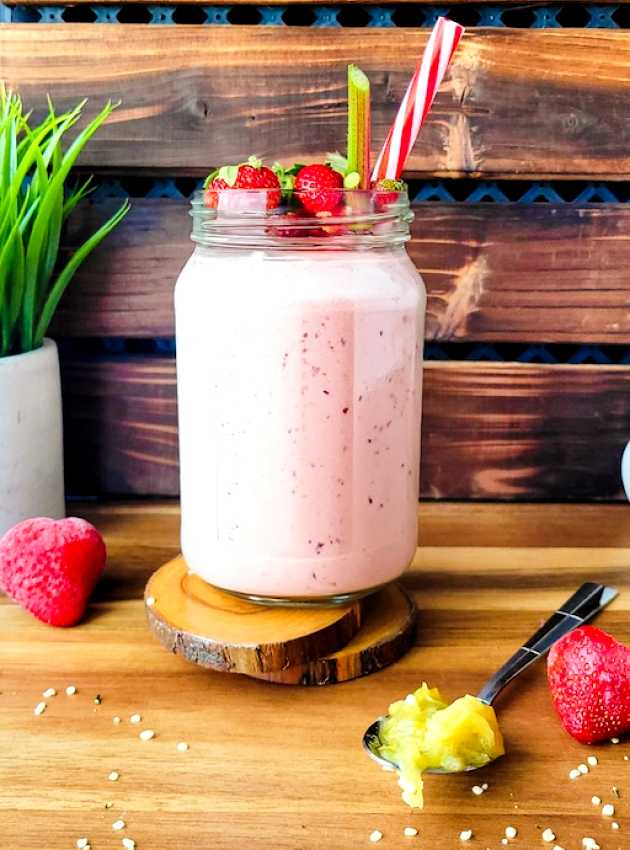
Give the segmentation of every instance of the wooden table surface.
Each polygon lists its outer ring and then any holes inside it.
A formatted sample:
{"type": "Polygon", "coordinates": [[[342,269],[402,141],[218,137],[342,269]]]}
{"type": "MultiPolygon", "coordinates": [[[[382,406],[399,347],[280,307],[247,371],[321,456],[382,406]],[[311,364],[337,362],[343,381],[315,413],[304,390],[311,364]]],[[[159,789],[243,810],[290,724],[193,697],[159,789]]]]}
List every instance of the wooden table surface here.
{"type": "Polygon", "coordinates": [[[401,802],[395,780],[368,761],[359,744],[363,729],[392,700],[417,687],[424,678],[451,698],[476,688],[582,580],[594,579],[613,583],[623,592],[597,623],[630,642],[630,506],[423,504],[420,511],[420,549],[405,584],[415,593],[420,611],[416,648],[402,661],[371,677],[317,690],[282,686],[200,670],[165,652],[148,633],[141,600],[144,583],[154,568],[178,552],[178,509],[171,503],[73,508],[94,522],[106,536],[110,554],[108,570],[84,624],[68,630],[47,628],[4,598],[0,602],[0,850],[72,850],[78,837],[89,837],[93,850],[120,848],[123,835],[136,840],[138,850],[272,850],[341,850],[372,847],[367,838],[374,828],[384,832],[379,848],[499,850],[506,825],[520,830],[513,847],[542,848],[541,830],[551,827],[563,849],[580,850],[582,836],[593,836],[604,850],[630,849],[630,760],[630,742],[587,749],[563,733],[550,705],[543,664],[531,669],[500,700],[498,709],[507,744],[508,756],[474,776],[430,777],[426,783],[427,806],[423,812],[412,812],[401,802]],[[593,794],[615,804],[620,830],[615,832],[590,801],[593,794]],[[567,772],[595,751],[600,763],[586,776],[570,782],[567,772]],[[43,716],[32,711],[48,686],[58,690],[43,716]],[[479,781],[490,785],[483,797],[473,796],[471,786],[479,781]],[[147,727],[157,732],[154,740],[140,742],[138,732],[147,727]],[[472,828],[474,840],[462,846],[458,833],[472,828]],[[404,826],[417,826],[419,838],[403,838],[404,826]],[[118,817],[128,824],[123,833],[111,830],[118,817]],[[134,711],[143,715],[140,726],[128,722],[134,711]],[[74,698],[63,693],[69,683],[79,688],[74,698]],[[189,742],[189,752],[177,752],[177,741],[189,742]],[[107,779],[113,769],[121,773],[117,783],[107,779]]]}

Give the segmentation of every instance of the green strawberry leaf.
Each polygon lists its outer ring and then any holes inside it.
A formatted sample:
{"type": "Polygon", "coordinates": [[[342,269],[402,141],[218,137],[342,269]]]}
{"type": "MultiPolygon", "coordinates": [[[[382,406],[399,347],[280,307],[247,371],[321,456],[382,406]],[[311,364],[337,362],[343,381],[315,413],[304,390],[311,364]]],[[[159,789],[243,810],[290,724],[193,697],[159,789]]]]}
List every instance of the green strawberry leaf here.
{"type": "Polygon", "coordinates": [[[338,152],[327,153],[325,161],[333,170],[344,176],[348,170],[348,160],[344,155],[337,151],[338,152]]]}

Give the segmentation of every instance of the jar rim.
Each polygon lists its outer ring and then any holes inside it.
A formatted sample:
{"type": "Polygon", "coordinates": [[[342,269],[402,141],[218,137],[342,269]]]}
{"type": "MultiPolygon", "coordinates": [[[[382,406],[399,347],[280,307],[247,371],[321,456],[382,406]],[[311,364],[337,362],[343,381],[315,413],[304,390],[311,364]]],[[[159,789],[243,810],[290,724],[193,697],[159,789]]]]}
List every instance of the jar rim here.
{"type": "Polygon", "coordinates": [[[191,213],[193,220],[192,240],[200,245],[228,247],[249,247],[323,249],[369,248],[402,244],[409,239],[409,225],[413,218],[407,192],[376,189],[338,189],[317,191],[317,205],[320,209],[316,212],[307,209],[294,194],[275,206],[278,189],[213,189],[212,206],[207,205],[204,191],[197,191],[191,201],[191,213]]]}

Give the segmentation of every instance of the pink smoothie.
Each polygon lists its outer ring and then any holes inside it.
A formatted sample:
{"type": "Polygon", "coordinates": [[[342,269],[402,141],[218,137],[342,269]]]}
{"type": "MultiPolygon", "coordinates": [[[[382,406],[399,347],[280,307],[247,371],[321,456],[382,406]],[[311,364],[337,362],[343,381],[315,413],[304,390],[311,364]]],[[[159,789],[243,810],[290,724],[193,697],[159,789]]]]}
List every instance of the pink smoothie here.
{"type": "Polygon", "coordinates": [[[403,248],[386,250],[303,252],[286,251],[273,257],[266,251],[213,251],[198,246],[177,284],[176,302],[183,553],[191,570],[216,586],[241,593],[281,598],[311,598],[359,592],[387,582],[404,572],[415,552],[420,443],[421,361],[425,299],[422,284],[403,248]]]}

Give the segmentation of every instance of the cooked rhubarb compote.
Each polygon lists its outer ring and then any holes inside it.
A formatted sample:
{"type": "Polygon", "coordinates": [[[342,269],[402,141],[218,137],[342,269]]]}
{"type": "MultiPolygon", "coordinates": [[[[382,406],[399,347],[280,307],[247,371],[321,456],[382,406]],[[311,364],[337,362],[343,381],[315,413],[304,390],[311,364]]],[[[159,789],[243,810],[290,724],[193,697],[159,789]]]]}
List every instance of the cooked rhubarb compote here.
{"type": "Polygon", "coordinates": [[[466,695],[449,704],[445,702],[437,688],[430,689],[424,682],[418,690],[390,706],[388,715],[381,724],[379,734],[381,744],[379,754],[398,766],[403,800],[412,807],[423,808],[423,772],[429,769],[437,769],[449,772],[459,772],[471,767],[481,767],[504,754],[503,740],[493,707],[475,697],[466,695]]]}

